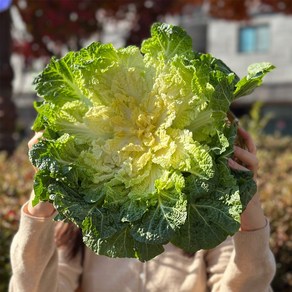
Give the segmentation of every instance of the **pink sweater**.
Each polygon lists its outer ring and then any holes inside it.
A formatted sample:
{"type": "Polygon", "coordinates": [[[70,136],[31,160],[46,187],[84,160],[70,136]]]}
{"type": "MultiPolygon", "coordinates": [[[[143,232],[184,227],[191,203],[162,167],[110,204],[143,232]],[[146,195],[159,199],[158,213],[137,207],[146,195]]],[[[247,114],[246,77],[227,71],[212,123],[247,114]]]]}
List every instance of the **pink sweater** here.
{"type": "Polygon", "coordinates": [[[9,292],[74,292],[78,286],[79,280],[82,274],[82,292],[137,292],[141,291],[158,292],[181,292],[185,291],[200,292],[212,291],[231,292],[261,292],[272,291],[270,284],[275,272],[275,261],[269,247],[269,225],[262,229],[250,232],[239,232],[212,250],[198,252],[192,257],[185,256],[181,250],[170,244],[165,246],[165,252],[148,262],[143,263],[135,259],[114,259],[96,255],[86,248],[84,261],[81,265],[80,254],[69,262],[64,255],[65,251],[61,249],[57,249],[54,240],[54,223],[52,218],[37,218],[29,215],[25,212],[26,204],[22,209],[19,229],[14,238],[11,247],[11,261],[13,273],[10,282],[9,292]]]}

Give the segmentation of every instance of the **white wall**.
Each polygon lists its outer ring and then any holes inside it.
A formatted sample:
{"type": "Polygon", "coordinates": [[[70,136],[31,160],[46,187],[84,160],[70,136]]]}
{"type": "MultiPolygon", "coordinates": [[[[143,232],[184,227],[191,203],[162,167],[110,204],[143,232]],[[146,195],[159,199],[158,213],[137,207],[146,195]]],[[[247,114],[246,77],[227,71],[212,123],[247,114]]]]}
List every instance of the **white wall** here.
{"type": "Polygon", "coordinates": [[[216,57],[221,59],[234,71],[241,77],[245,75],[246,73],[247,66],[252,63],[265,61],[274,64],[277,68],[265,78],[265,82],[272,83],[288,83],[292,82],[292,16],[287,16],[279,14],[272,14],[268,15],[261,15],[249,21],[241,22],[236,22],[217,20],[211,19],[208,25],[208,51],[216,57]],[[245,24],[247,25],[264,24],[270,24],[271,40],[271,45],[269,51],[266,53],[257,53],[247,54],[238,52],[238,38],[239,28],[245,24]]]}

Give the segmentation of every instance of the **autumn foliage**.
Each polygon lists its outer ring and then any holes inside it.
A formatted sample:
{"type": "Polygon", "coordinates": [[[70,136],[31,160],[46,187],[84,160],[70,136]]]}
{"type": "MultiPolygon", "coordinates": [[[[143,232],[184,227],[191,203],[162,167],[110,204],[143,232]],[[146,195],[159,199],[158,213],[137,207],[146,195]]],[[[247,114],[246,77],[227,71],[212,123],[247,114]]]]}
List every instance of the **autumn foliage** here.
{"type": "Polygon", "coordinates": [[[66,0],[44,0],[40,1],[30,0],[14,0],[14,4],[17,8],[25,24],[30,36],[25,42],[19,42],[15,39],[14,49],[22,54],[28,59],[43,56],[59,55],[61,46],[66,46],[67,50],[76,50],[80,49],[83,40],[95,33],[97,41],[104,23],[104,17],[110,17],[113,21],[124,19],[131,15],[130,26],[124,45],[140,45],[142,40],[149,36],[149,29],[152,24],[168,14],[176,14],[191,13],[195,10],[201,10],[211,17],[220,18],[230,20],[239,20],[248,19],[255,12],[279,12],[288,14],[292,14],[292,2],[288,0],[223,0],[219,1],[215,0],[139,0],[117,0],[113,1],[99,0],[82,0],[78,1],[66,0]]]}

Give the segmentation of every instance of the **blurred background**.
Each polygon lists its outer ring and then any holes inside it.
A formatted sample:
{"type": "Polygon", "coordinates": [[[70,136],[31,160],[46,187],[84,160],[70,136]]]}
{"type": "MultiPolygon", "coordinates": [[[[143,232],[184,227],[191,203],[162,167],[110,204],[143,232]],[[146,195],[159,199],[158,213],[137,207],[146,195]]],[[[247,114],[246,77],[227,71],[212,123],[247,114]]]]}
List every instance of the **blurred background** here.
{"type": "Polygon", "coordinates": [[[28,160],[26,142],[32,135],[30,128],[36,115],[32,103],[37,100],[32,83],[37,74],[42,71],[52,56],[61,57],[70,50],[78,50],[94,41],[111,42],[117,47],[132,45],[140,45],[143,40],[149,36],[149,29],[153,22],[162,21],[182,26],[192,36],[194,49],[201,52],[208,52],[221,59],[241,77],[246,76],[248,64],[265,61],[274,64],[277,68],[265,78],[263,85],[250,96],[241,98],[232,105],[232,111],[241,119],[241,123],[251,132],[257,143],[260,161],[259,186],[264,208],[272,226],[271,245],[277,261],[277,274],[273,282],[274,291],[292,291],[292,163],[292,0],[122,0],[109,1],[103,0],[0,0],[0,207],[0,292],[7,291],[7,285],[10,275],[9,248],[12,237],[17,229],[19,217],[19,208],[27,198],[32,188],[33,170],[28,160]]]}

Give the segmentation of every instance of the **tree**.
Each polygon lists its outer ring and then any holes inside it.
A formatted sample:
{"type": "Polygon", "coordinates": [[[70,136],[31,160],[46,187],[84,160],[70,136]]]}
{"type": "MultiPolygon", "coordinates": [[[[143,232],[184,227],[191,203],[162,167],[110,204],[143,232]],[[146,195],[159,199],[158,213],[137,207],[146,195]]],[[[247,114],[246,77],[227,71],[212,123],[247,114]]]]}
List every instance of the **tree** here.
{"type": "Polygon", "coordinates": [[[152,23],[158,20],[160,16],[164,15],[174,7],[175,0],[158,0],[154,1],[148,0],[118,0],[114,1],[98,0],[82,0],[78,1],[68,0],[44,0],[40,1],[30,0],[14,0],[14,3],[26,25],[27,30],[31,37],[23,43],[15,42],[15,50],[25,56],[27,59],[45,56],[60,55],[60,48],[65,47],[69,50],[77,50],[81,48],[83,39],[85,39],[92,34],[98,34],[102,28],[102,20],[99,13],[116,20],[127,18],[130,12],[135,14],[127,39],[125,43],[139,45],[143,39],[149,35],[149,29],[152,23]]]}
{"type": "Polygon", "coordinates": [[[10,31],[11,21],[9,6],[7,6],[0,13],[0,38],[1,42],[0,51],[0,150],[6,150],[10,155],[14,150],[15,146],[15,142],[14,135],[17,115],[16,111],[16,107],[12,99],[12,91],[13,71],[10,63],[11,49],[11,35],[10,31]]]}
{"type": "Polygon", "coordinates": [[[99,12],[114,19],[122,19],[127,17],[130,13],[134,14],[128,35],[125,41],[125,45],[133,44],[140,45],[141,41],[149,36],[149,29],[152,23],[161,19],[162,16],[171,13],[181,13],[186,5],[200,7],[204,6],[207,13],[212,17],[234,20],[248,19],[252,10],[263,11],[271,11],[287,13],[292,13],[292,0],[117,0],[113,1],[99,0],[81,0],[77,1],[73,0],[44,0],[40,1],[30,0],[14,0],[15,5],[17,6],[31,36],[31,38],[27,43],[16,46],[19,51],[28,58],[33,58],[45,55],[49,56],[60,54],[60,47],[65,47],[69,50],[74,50],[79,49],[82,45],[82,40],[94,33],[98,34],[102,29],[102,20],[99,16],[99,12]]]}
{"type": "Polygon", "coordinates": [[[61,55],[60,49],[64,47],[68,50],[77,50],[81,48],[83,39],[85,39],[93,33],[98,33],[100,30],[100,25],[96,17],[96,13],[99,7],[100,1],[82,0],[78,1],[66,0],[44,0],[40,1],[30,0],[23,1],[19,0],[15,0],[14,3],[20,13],[30,37],[23,43],[15,42],[15,49],[27,58],[35,58],[43,56],[61,55]]]}
{"type": "Polygon", "coordinates": [[[291,0],[243,0],[245,1],[239,0],[223,0],[225,1],[210,0],[210,14],[214,17],[226,19],[231,20],[242,20],[247,19],[251,16],[253,11],[258,12],[276,12],[288,14],[292,14],[292,4],[291,0]]]}

